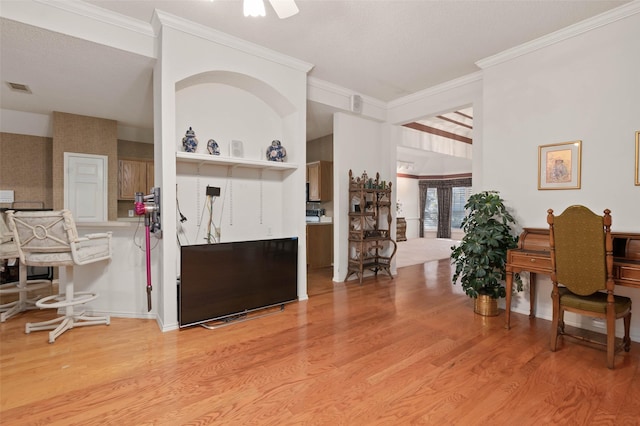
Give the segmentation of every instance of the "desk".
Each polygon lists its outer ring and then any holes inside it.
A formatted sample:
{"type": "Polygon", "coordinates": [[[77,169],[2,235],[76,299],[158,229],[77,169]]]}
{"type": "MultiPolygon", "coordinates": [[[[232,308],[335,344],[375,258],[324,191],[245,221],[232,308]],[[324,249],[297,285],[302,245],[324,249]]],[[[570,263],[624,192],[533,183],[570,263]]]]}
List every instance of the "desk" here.
{"type": "MultiPolygon", "coordinates": [[[[534,317],[534,309],[536,285],[536,273],[551,275],[551,268],[549,230],[541,228],[525,228],[519,238],[518,248],[508,250],[506,268],[506,295],[505,318],[505,328],[510,329],[510,311],[513,282],[513,274],[525,271],[530,272],[530,317],[534,317]]],[[[612,232],[614,252],[614,261],[613,272],[615,284],[623,286],[640,288],[640,234],[634,233],[620,233],[612,232]]]]}

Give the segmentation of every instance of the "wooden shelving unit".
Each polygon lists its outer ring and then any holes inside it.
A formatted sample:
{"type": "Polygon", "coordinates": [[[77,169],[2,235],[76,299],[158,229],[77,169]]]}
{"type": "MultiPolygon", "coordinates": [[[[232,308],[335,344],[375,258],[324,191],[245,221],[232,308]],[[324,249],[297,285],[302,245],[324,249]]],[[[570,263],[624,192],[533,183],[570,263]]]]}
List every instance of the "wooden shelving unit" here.
{"type": "Polygon", "coordinates": [[[377,172],[375,179],[369,178],[365,171],[361,177],[354,177],[350,169],[349,174],[349,200],[348,269],[345,281],[352,275],[356,274],[361,284],[365,271],[372,270],[376,276],[379,271],[384,271],[392,278],[391,269],[391,262],[397,250],[397,246],[390,233],[392,220],[391,208],[391,183],[381,181],[377,172]]]}

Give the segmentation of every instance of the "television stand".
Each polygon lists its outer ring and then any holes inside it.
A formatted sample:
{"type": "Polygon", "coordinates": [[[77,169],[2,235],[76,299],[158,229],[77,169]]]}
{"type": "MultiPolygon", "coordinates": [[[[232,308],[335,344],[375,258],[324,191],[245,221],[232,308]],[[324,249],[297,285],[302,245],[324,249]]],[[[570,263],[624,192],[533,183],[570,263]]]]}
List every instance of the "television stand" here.
{"type": "MultiPolygon", "coordinates": [[[[217,320],[210,323],[205,323],[199,324],[204,328],[209,330],[213,330],[228,326],[229,325],[235,324],[247,321],[261,318],[273,315],[284,311],[285,305],[281,303],[278,310],[274,310],[255,315],[249,315],[253,312],[258,312],[256,311],[250,311],[244,312],[237,314],[232,315],[228,317],[217,320]]],[[[261,308],[260,311],[262,311],[275,307],[271,307],[261,308]]]]}

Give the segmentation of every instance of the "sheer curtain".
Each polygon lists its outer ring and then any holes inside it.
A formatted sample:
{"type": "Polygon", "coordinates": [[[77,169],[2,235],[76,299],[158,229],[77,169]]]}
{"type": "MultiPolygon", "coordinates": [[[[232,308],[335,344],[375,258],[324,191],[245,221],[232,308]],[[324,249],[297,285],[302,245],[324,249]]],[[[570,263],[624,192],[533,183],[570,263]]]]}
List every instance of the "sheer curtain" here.
{"type": "Polygon", "coordinates": [[[438,201],[438,215],[437,238],[451,238],[451,223],[452,187],[468,187],[472,186],[472,178],[458,178],[456,179],[427,179],[419,181],[419,189],[420,227],[419,234],[421,238],[424,237],[424,213],[426,205],[428,188],[436,188],[438,201]]]}

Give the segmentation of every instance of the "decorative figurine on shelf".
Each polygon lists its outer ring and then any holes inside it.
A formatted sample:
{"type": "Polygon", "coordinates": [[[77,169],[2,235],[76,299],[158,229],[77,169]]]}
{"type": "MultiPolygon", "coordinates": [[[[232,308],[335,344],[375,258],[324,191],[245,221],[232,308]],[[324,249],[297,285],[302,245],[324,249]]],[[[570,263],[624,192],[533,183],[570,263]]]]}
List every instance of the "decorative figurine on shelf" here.
{"type": "Polygon", "coordinates": [[[218,144],[214,139],[210,139],[207,143],[207,149],[210,155],[220,155],[220,149],[218,144]]]}
{"type": "Polygon", "coordinates": [[[182,140],[183,148],[185,152],[195,153],[197,148],[198,142],[195,133],[190,126],[182,140]]]}
{"type": "Polygon", "coordinates": [[[281,144],[280,140],[273,140],[270,146],[268,147],[266,152],[267,160],[271,161],[282,162],[286,161],[286,150],[281,144]]]}

